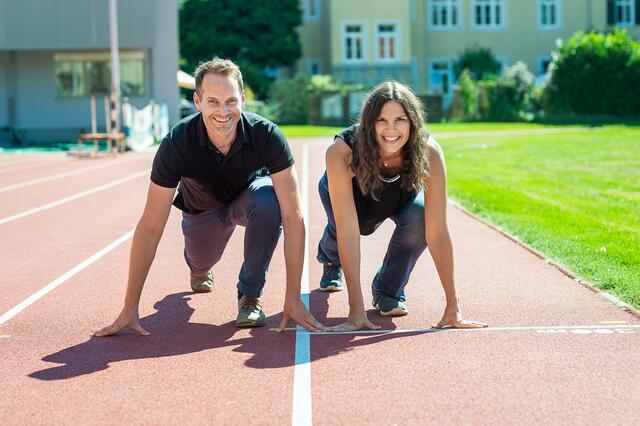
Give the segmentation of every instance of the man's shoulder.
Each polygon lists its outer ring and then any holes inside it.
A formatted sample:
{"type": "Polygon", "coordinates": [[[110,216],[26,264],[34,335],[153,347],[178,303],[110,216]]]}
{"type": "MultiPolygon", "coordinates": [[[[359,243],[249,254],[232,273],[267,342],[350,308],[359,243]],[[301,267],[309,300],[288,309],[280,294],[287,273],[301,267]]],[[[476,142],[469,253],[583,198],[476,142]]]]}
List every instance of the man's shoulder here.
{"type": "Polygon", "coordinates": [[[185,143],[188,141],[195,141],[197,133],[197,127],[201,121],[201,112],[197,112],[184,118],[174,125],[169,131],[165,139],[169,140],[176,144],[185,143]]]}
{"type": "Polygon", "coordinates": [[[272,132],[278,127],[277,125],[268,119],[256,113],[251,112],[247,111],[243,111],[242,116],[244,123],[251,129],[260,131],[260,130],[272,132]]]}

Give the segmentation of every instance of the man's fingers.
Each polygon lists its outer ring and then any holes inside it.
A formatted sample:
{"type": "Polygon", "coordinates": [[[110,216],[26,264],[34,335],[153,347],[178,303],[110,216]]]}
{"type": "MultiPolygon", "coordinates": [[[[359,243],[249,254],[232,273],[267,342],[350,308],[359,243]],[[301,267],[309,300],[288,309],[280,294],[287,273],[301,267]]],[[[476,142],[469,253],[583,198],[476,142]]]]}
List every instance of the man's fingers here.
{"type": "Polygon", "coordinates": [[[283,313],[283,317],[278,328],[278,332],[282,332],[285,328],[289,320],[289,316],[285,313],[283,313]]]}
{"type": "Polygon", "coordinates": [[[368,321],[364,324],[370,329],[381,329],[381,326],[377,325],[374,324],[368,321]]]}
{"type": "Polygon", "coordinates": [[[143,329],[141,325],[139,323],[134,325],[131,328],[140,335],[143,336],[148,336],[150,333],[143,329]]]}

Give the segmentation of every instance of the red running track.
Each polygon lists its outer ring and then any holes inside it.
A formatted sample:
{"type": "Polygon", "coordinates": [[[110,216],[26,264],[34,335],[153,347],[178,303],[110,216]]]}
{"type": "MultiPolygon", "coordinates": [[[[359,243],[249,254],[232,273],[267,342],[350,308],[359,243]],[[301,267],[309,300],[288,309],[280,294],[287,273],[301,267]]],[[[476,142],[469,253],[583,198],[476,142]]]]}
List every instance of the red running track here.
{"type": "MultiPolygon", "coordinates": [[[[451,207],[449,214],[455,251],[457,284],[465,317],[490,323],[488,330],[434,331],[429,326],[438,321],[445,303],[429,254],[422,256],[407,288],[409,316],[394,319],[384,318],[371,311],[370,318],[388,331],[382,333],[331,334],[275,333],[268,330],[278,325],[284,290],[284,265],[281,241],[273,260],[263,299],[269,327],[250,330],[235,329],[235,282],[242,259],[242,227],[235,232],[221,263],[214,268],[216,286],[212,294],[191,294],[182,253],[179,211],[173,211],[143,293],[140,311],[144,327],[153,334],[143,338],[131,334],[112,338],[91,338],[91,332],[113,320],[122,306],[131,240],[126,237],[139,218],[144,203],[152,154],[126,154],[115,158],[75,159],[53,154],[20,157],[0,155],[0,256],[3,273],[0,279],[0,316],[5,314],[50,283],[59,285],[10,318],[0,321],[0,365],[4,385],[0,391],[0,416],[3,424],[179,424],[305,424],[453,424],[466,423],[637,424],[640,420],[640,375],[635,367],[640,353],[640,322],[489,228],[451,207]],[[123,236],[124,241],[79,271],[77,266],[123,236]],[[2,223],[5,219],[66,199],[70,201],[2,223]],[[49,176],[58,178],[7,190],[1,189],[49,176]],[[309,363],[304,363],[304,339],[309,339],[309,363]]],[[[346,292],[329,295],[315,291],[322,267],[315,261],[315,248],[326,221],[316,190],[327,140],[300,139],[291,141],[308,201],[308,281],[312,313],[329,325],[341,322],[348,312],[346,292]]],[[[387,223],[372,236],[363,238],[363,292],[368,300],[370,282],[383,257],[392,228],[387,223]]]]}

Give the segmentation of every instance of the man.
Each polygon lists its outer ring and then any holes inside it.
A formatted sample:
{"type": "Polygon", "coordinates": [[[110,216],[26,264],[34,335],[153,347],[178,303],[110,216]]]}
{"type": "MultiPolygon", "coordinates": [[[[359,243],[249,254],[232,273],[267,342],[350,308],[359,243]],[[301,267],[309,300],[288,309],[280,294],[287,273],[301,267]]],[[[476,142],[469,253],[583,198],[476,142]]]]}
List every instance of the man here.
{"type": "Polygon", "coordinates": [[[265,315],[259,303],[268,267],[282,227],[284,231],[284,251],[286,267],[286,291],[283,317],[279,327],[281,331],[291,319],[312,332],[326,329],[309,312],[299,298],[304,251],[304,227],[294,163],[287,141],[276,125],[257,115],[243,112],[244,94],[242,75],[237,65],[228,60],[216,59],[198,65],[195,75],[196,87],[194,101],[199,113],[186,118],[173,127],[160,146],[154,160],[145,209],[135,231],[132,244],[128,282],[124,308],[113,324],[96,332],[95,336],[107,336],[129,328],[141,335],[149,334],[140,326],[138,309],[141,292],[173,204],[183,212],[182,228],[185,239],[184,257],[191,271],[191,287],[194,292],[210,292],[213,286],[213,277],[210,270],[219,260],[236,225],[245,226],[244,259],[238,282],[238,314],[235,324],[240,327],[261,326],[265,324],[265,315]],[[179,182],[178,195],[173,199],[179,182]]]}

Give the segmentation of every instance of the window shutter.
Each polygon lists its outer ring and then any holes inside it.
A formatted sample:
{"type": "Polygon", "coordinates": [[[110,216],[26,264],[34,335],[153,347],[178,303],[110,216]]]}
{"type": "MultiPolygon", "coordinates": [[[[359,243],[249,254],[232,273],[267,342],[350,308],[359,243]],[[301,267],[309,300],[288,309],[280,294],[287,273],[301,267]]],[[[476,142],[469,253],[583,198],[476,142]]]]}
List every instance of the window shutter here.
{"type": "Polygon", "coordinates": [[[614,17],[615,11],[615,7],[614,0],[607,0],[607,21],[608,25],[612,26],[615,25],[615,15],[614,17]]]}

